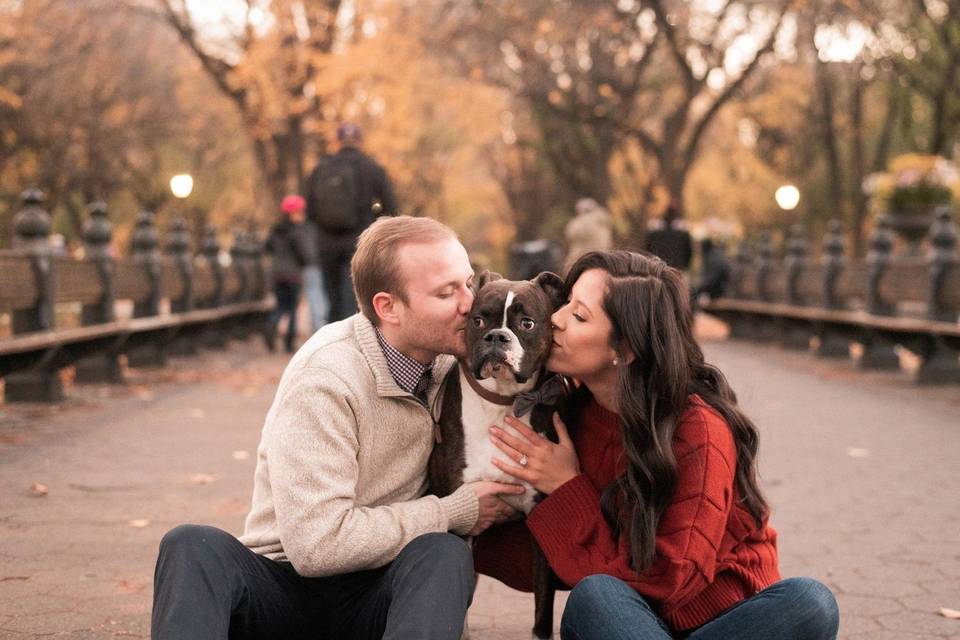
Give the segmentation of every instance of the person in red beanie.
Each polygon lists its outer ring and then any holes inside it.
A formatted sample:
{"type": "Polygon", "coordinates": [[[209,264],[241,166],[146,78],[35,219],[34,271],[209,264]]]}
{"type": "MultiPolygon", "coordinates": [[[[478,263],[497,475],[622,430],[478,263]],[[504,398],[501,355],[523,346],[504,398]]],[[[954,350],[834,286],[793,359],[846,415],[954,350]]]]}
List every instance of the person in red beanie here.
{"type": "MultiPolygon", "coordinates": [[[[280,321],[285,315],[288,319],[285,340],[285,347],[288,354],[294,351],[297,329],[297,309],[302,281],[302,270],[311,260],[312,248],[307,238],[304,225],[306,204],[305,199],[298,195],[287,195],[282,201],[280,219],[273,225],[265,244],[265,250],[272,256],[271,273],[276,304],[275,308],[268,318],[265,337],[269,349],[274,351],[277,329],[280,321]]],[[[317,263],[314,255],[312,262],[317,263]]]]}
{"type": "Polygon", "coordinates": [[[706,362],[693,336],[689,298],[681,272],[656,257],[624,251],[588,252],[573,264],[565,280],[570,300],[553,314],[554,344],[546,367],[580,382],[569,401],[564,420],[554,417],[559,443],[552,443],[513,418],[506,419],[512,431],[491,427],[491,439],[514,463],[492,460],[500,469],[547,495],[523,521],[491,528],[474,542],[476,569],[521,590],[531,590],[532,543],[539,545],[559,580],[572,588],[560,623],[563,640],[662,639],[752,639],[833,640],[840,621],[835,597],[825,585],[808,578],[780,579],[775,530],[768,525],[769,507],[759,487],[756,470],[758,430],[741,409],[722,372],[706,362]]]}

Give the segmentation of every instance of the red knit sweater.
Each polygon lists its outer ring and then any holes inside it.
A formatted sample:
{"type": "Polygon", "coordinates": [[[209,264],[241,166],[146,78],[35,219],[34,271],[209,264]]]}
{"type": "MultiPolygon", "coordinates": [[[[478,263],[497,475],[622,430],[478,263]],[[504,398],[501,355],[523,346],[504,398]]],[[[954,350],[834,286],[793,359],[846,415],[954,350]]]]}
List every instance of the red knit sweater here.
{"type": "Polygon", "coordinates": [[[680,474],[677,489],[658,526],[654,564],[639,575],[631,567],[627,536],[614,537],[600,509],[600,495],[603,489],[624,470],[619,417],[592,401],[584,410],[574,440],[582,473],[557,489],[534,508],[525,522],[509,523],[489,530],[474,543],[477,570],[522,591],[531,591],[532,533],[558,577],[569,586],[592,574],[608,574],[622,579],[643,595],[674,630],[689,630],[710,621],[727,608],[779,580],[775,530],[765,524],[758,529],[750,513],[741,506],[735,486],[736,451],[730,429],[724,419],[697,396],[691,396],[691,406],[683,415],[673,441],[680,474]]]}

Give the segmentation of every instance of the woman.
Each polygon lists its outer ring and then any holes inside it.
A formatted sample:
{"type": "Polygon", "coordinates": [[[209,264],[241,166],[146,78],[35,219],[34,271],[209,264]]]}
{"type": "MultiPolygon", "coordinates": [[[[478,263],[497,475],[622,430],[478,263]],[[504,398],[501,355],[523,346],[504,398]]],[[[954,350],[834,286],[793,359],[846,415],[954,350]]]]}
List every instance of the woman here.
{"type": "Polygon", "coordinates": [[[285,340],[285,349],[287,353],[294,353],[297,333],[297,310],[302,282],[302,272],[305,265],[316,260],[304,226],[305,216],[305,200],[299,195],[288,195],[282,200],[280,217],[273,226],[265,243],[265,251],[272,256],[271,272],[276,306],[268,318],[265,331],[265,337],[268,349],[274,352],[277,330],[280,321],[285,315],[288,319],[285,340]]]}
{"type": "Polygon", "coordinates": [[[490,437],[516,464],[497,463],[500,468],[547,495],[524,522],[501,526],[480,537],[476,545],[477,569],[519,589],[529,590],[531,532],[560,580],[573,587],[561,623],[561,638],[575,640],[621,638],[828,639],[836,637],[839,611],[829,589],[812,579],[779,579],[775,531],[766,524],[769,511],[756,479],[757,429],[738,407],[735,396],[720,371],[705,362],[691,331],[691,315],[681,274],[657,258],[623,251],[589,252],[574,263],[567,277],[569,301],[554,314],[554,345],[547,368],[581,382],[567,415],[572,437],[559,417],[555,419],[560,443],[553,444],[510,418],[521,438],[493,426],[490,437]]]}

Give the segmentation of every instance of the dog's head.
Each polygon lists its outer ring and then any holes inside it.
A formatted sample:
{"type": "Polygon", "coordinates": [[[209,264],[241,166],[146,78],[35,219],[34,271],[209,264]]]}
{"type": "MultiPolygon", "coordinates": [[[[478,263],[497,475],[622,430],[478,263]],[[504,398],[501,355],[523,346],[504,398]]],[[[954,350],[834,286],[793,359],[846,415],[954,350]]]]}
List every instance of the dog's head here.
{"type": "Polygon", "coordinates": [[[552,343],[551,315],[562,304],[564,287],[561,278],[552,272],[543,272],[531,281],[512,281],[503,279],[497,274],[484,271],[477,276],[474,286],[475,298],[467,324],[466,334],[468,366],[473,376],[478,379],[493,377],[506,382],[524,383],[543,367],[546,362],[552,343]]]}

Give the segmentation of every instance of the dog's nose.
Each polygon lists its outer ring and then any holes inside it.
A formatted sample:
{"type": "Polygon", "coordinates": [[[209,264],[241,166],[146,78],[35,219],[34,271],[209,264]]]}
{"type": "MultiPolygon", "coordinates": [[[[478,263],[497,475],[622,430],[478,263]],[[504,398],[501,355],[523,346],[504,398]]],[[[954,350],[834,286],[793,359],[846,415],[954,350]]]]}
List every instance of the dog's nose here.
{"type": "Polygon", "coordinates": [[[495,330],[486,334],[483,338],[485,342],[506,344],[511,342],[512,338],[509,333],[503,330],[495,330]]]}

